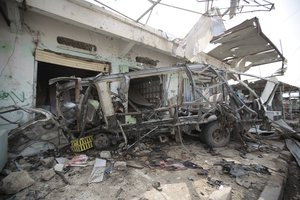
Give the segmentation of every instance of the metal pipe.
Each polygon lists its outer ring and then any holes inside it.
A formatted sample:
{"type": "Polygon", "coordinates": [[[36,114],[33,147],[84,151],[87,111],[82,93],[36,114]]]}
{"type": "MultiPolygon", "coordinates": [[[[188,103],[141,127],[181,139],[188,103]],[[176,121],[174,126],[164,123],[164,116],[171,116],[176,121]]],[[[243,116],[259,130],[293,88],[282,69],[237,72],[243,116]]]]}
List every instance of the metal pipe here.
{"type": "Polygon", "coordinates": [[[154,131],[159,127],[157,126],[142,136],[139,140],[136,141],[131,145],[126,149],[128,150],[132,147],[138,142],[145,137],[154,131]]]}
{"type": "Polygon", "coordinates": [[[143,13],[136,21],[137,22],[139,22],[140,18],[141,19],[151,10],[159,3],[160,3],[161,0],[156,1],[158,2],[153,3],[153,4],[150,8],[146,10],[147,11],[143,13]]]}
{"type": "Polygon", "coordinates": [[[135,20],[126,15],[122,13],[107,5],[97,0],[93,0],[96,2],[103,6],[104,6],[117,13],[121,15],[126,18],[131,19],[129,20],[135,21],[135,20]]]}
{"type": "Polygon", "coordinates": [[[117,122],[119,126],[122,133],[123,137],[125,141],[125,146],[127,146],[128,142],[126,135],[123,129],[121,124],[120,123],[118,119],[117,122]]]}

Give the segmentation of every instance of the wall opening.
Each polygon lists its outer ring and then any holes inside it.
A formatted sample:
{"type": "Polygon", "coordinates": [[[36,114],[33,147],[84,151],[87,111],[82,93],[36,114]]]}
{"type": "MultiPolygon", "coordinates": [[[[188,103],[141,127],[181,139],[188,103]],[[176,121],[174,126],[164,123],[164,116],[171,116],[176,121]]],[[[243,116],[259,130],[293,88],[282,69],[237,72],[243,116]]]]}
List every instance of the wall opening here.
{"type": "Polygon", "coordinates": [[[74,76],[83,78],[88,77],[96,76],[99,72],[89,70],[67,67],[44,62],[38,62],[37,69],[37,75],[36,96],[36,107],[46,108],[44,109],[50,110],[55,113],[55,109],[56,105],[55,100],[55,95],[56,97],[55,90],[56,86],[54,85],[49,86],[48,82],[49,82],[50,79],[58,77],[67,77],[74,76]]]}

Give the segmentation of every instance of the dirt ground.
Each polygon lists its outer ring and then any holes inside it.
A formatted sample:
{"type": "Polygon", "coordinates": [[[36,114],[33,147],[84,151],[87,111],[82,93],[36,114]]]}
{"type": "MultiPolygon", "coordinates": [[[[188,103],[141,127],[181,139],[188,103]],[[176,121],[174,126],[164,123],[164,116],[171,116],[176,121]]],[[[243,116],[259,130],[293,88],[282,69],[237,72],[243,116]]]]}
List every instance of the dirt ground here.
{"type": "Polygon", "coordinates": [[[289,164],[288,175],[288,176],[285,188],[283,200],[295,200],[300,199],[300,169],[296,162],[294,161],[289,164]]]}
{"type": "MultiPolygon", "coordinates": [[[[232,187],[232,200],[245,199],[258,199],[260,194],[270,177],[275,174],[284,174],[286,163],[282,157],[283,153],[284,143],[277,141],[267,141],[271,144],[267,148],[256,150],[254,145],[251,153],[245,153],[242,149],[240,144],[232,141],[227,147],[210,149],[199,141],[188,138],[184,140],[184,146],[173,143],[154,145],[143,144],[147,150],[138,151],[134,154],[122,155],[112,152],[112,158],[108,159],[108,163],[107,167],[117,160],[122,160],[127,162],[127,166],[125,170],[112,169],[111,173],[106,175],[101,183],[92,183],[88,184],[88,179],[91,173],[96,156],[99,158],[99,151],[91,150],[83,152],[89,156],[87,167],[72,167],[63,175],[71,184],[66,184],[59,175],[54,175],[53,178],[47,181],[42,181],[41,176],[48,169],[41,165],[33,170],[27,170],[31,177],[36,181],[33,185],[12,196],[6,196],[6,198],[15,199],[67,199],[65,200],[74,199],[134,199],[138,200],[155,199],[192,199],[209,199],[210,194],[220,188],[227,187],[232,187]],[[215,165],[223,159],[247,166],[254,164],[266,166],[270,174],[262,173],[255,171],[247,171],[247,174],[236,178],[232,175],[227,173],[221,165],[215,165]],[[184,161],[190,161],[198,166],[198,168],[190,168],[172,167],[174,168],[163,167],[162,160],[164,160],[168,163],[181,163],[184,161]],[[146,155],[140,155],[142,151],[146,155]]],[[[29,162],[30,159],[23,159],[23,163],[29,162]]],[[[66,154],[62,156],[71,157],[71,155],[66,154]]],[[[3,195],[0,199],[5,199],[3,195]]]]}

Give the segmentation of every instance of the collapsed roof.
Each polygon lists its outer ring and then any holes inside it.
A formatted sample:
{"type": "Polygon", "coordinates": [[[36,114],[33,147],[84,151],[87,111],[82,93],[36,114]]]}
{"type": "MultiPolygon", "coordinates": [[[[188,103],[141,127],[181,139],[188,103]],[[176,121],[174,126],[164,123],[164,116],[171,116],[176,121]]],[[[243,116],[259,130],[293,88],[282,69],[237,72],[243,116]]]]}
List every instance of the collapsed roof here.
{"type": "Polygon", "coordinates": [[[212,38],[211,43],[218,44],[220,45],[208,52],[209,55],[230,65],[242,71],[245,71],[251,67],[259,65],[271,63],[286,60],[274,44],[267,37],[262,31],[259,22],[259,20],[255,17],[240,24],[226,31],[220,35],[212,38]]]}

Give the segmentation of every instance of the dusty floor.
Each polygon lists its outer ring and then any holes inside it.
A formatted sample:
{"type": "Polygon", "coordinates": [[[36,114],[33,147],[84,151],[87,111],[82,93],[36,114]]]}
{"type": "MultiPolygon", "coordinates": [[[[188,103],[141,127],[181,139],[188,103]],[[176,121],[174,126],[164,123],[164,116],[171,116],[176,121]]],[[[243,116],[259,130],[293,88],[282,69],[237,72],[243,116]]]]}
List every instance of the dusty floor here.
{"type": "MultiPolygon", "coordinates": [[[[56,175],[49,181],[41,181],[41,176],[47,169],[40,165],[36,170],[28,171],[31,177],[35,180],[35,184],[30,187],[23,190],[10,199],[92,199],[154,199],[208,199],[210,194],[222,187],[228,186],[232,188],[232,199],[236,200],[241,199],[258,199],[258,198],[270,176],[276,174],[283,175],[286,170],[286,162],[282,159],[284,145],[282,142],[274,141],[267,141],[272,145],[268,148],[257,150],[253,149],[253,152],[244,154],[240,150],[240,144],[233,142],[226,147],[222,148],[215,148],[214,151],[204,148],[206,146],[200,142],[189,139],[185,141],[185,146],[172,144],[166,144],[159,146],[152,147],[152,152],[146,156],[135,156],[137,155],[126,156],[127,161],[132,159],[135,163],[137,168],[127,166],[126,170],[119,170],[113,169],[111,173],[105,177],[103,182],[88,184],[88,179],[92,170],[95,158],[99,157],[99,153],[93,150],[85,152],[89,157],[89,165],[85,167],[71,167],[65,175],[66,179],[70,182],[70,186],[63,182],[60,176],[56,175]],[[267,174],[251,171],[247,172],[247,175],[236,178],[231,175],[225,173],[221,165],[214,165],[223,159],[244,165],[257,164],[266,166],[271,174],[267,174]],[[155,159],[159,161],[162,158],[171,162],[179,162],[188,160],[202,167],[204,169],[179,169],[170,171],[165,168],[148,166],[149,162],[155,159]],[[160,183],[162,191],[159,191],[152,186],[156,181],[160,183]],[[247,183],[243,187],[236,182],[242,183],[247,183]],[[208,175],[203,174],[207,169],[208,175]]],[[[121,160],[125,160],[124,156],[113,156],[111,161],[121,160]]]]}
{"type": "Polygon", "coordinates": [[[288,168],[289,173],[288,176],[284,193],[284,200],[296,200],[300,199],[300,169],[296,162],[291,162],[289,165],[289,170],[288,168]]]}

